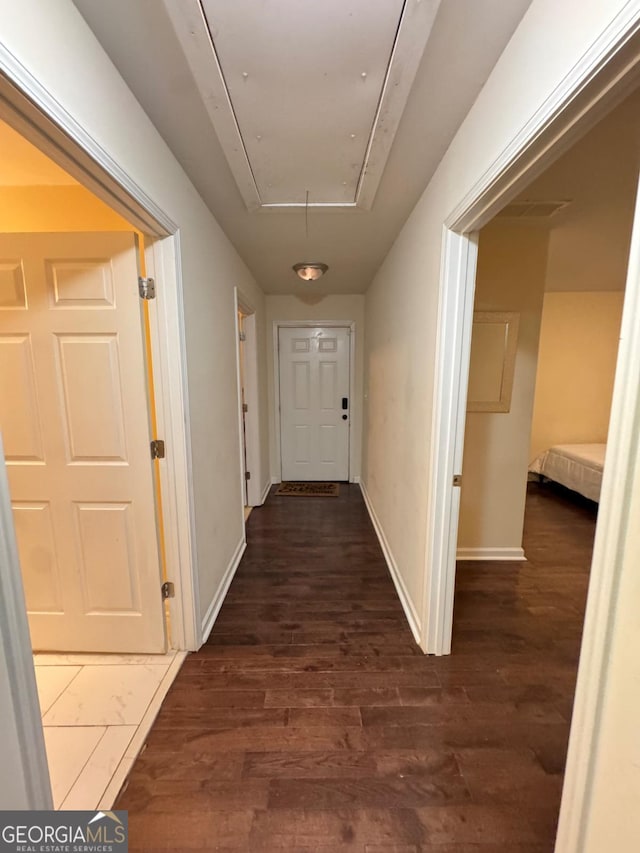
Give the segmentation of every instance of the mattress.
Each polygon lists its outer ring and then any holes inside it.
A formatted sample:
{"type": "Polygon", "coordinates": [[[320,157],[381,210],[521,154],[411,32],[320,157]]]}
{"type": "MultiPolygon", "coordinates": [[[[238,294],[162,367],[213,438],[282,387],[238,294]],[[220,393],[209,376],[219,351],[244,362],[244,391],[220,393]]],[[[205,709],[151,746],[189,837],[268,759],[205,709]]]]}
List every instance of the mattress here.
{"type": "Polygon", "coordinates": [[[558,483],[581,494],[591,500],[599,502],[605,456],[606,444],[568,444],[566,445],[555,445],[541,454],[531,463],[529,470],[558,483]]]}

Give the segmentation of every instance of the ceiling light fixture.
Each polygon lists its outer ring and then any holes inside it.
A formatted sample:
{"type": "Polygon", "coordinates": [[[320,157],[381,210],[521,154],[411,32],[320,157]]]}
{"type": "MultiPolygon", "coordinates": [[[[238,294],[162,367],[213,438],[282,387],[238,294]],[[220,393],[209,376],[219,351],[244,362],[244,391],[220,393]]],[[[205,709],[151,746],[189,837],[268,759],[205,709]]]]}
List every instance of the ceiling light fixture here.
{"type": "Polygon", "coordinates": [[[322,277],[328,270],[328,264],[320,263],[300,262],[302,263],[296,263],[292,268],[301,279],[305,281],[315,281],[322,277]]]}

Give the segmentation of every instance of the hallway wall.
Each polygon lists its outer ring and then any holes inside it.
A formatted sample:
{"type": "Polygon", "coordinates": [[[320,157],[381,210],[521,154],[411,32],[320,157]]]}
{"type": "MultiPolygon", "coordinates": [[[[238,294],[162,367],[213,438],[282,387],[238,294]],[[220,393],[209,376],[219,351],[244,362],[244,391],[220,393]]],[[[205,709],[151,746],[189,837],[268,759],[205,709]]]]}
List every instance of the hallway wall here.
{"type": "Polygon", "coordinates": [[[534,0],[451,144],[429,184],[392,247],[366,295],[365,412],[363,449],[363,481],[410,602],[420,617],[425,611],[423,596],[426,572],[425,557],[438,303],[443,223],[502,153],[607,26],[627,4],[624,0],[568,0],[559,5],[555,0],[534,0]]]}
{"type": "Polygon", "coordinates": [[[468,412],[466,419],[458,545],[460,559],[521,559],[532,416],[538,355],[538,346],[546,272],[549,231],[527,225],[506,223],[497,219],[480,231],[474,311],[516,312],[520,316],[510,412],[468,412]]]}
{"type": "Polygon", "coordinates": [[[362,440],[364,333],[364,314],[365,296],[360,294],[346,295],[323,295],[311,292],[307,298],[295,296],[267,295],[265,299],[266,338],[267,354],[266,360],[269,403],[270,450],[271,473],[273,481],[279,481],[281,472],[275,430],[274,350],[273,327],[274,321],[302,321],[309,320],[332,321],[356,321],[355,388],[352,392],[351,416],[352,420],[350,459],[350,471],[352,480],[359,480],[361,472],[362,440]]]}
{"type": "MultiPolygon", "coordinates": [[[[26,0],[18,5],[8,0],[0,0],[3,45],[46,89],[180,227],[181,271],[184,296],[184,320],[195,513],[195,544],[201,621],[205,623],[226,574],[233,565],[244,537],[239,459],[240,445],[236,375],[234,284],[240,287],[256,308],[263,323],[264,298],[261,290],[84,21],[71,0],[43,4],[37,0],[26,0]]],[[[268,428],[264,417],[262,429],[268,428]]]]}

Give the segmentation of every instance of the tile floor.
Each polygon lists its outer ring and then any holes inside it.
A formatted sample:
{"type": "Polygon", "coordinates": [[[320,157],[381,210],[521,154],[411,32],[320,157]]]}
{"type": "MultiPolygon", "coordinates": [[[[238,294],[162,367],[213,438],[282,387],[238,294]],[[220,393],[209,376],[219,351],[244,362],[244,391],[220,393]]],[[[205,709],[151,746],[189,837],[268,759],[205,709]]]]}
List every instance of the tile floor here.
{"type": "Polygon", "coordinates": [[[163,700],[185,657],[185,653],[171,652],[165,655],[35,654],[34,661],[54,803],[56,809],[90,809],[111,807],[141,748],[163,700]]]}

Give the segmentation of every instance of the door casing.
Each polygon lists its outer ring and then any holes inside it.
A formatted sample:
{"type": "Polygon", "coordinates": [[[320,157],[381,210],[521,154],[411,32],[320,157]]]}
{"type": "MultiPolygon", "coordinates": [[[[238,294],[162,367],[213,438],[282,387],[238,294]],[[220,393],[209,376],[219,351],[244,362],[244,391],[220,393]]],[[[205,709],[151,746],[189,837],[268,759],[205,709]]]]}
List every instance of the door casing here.
{"type": "MultiPolygon", "coordinates": [[[[244,329],[246,337],[244,343],[244,386],[245,398],[248,408],[245,418],[246,466],[251,475],[250,479],[246,482],[246,493],[247,505],[252,507],[262,505],[268,493],[269,481],[265,490],[263,483],[263,473],[260,463],[260,417],[257,329],[255,308],[242,292],[236,286],[234,290],[235,328],[236,340],[238,400],[241,406],[241,386],[238,313],[242,312],[244,316],[244,329]]],[[[243,479],[245,467],[242,439],[242,411],[239,411],[240,445],[240,472],[243,479]]]]}
{"type": "Polygon", "coordinates": [[[146,274],[156,279],[156,299],[149,302],[149,308],[158,431],[165,439],[168,453],[161,467],[161,487],[167,565],[175,566],[175,597],[168,600],[171,629],[171,647],[183,650],[196,650],[202,642],[200,622],[194,537],[193,492],[191,472],[193,468],[189,438],[189,417],[180,254],[180,235],[178,226],[67,111],[45,87],[0,43],[0,117],[142,232],[145,236],[146,274]]]}
{"type": "MultiPolygon", "coordinates": [[[[518,193],[638,85],[640,74],[640,20],[632,4],[606,29],[524,128],[459,204],[443,225],[434,401],[433,409],[424,583],[421,605],[421,646],[425,653],[443,655],[451,652],[459,496],[453,483],[463,446],[477,251],[477,232],[518,193]]],[[[591,577],[556,846],[563,853],[580,853],[586,823],[608,667],[608,642],[615,620],[615,592],[622,565],[619,543],[624,539],[630,501],[628,460],[632,455],[640,414],[640,234],[637,222],[633,224],[638,236],[632,247],[625,299],[623,342],[619,354],[609,436],[609,443],[591,577]]]]}

